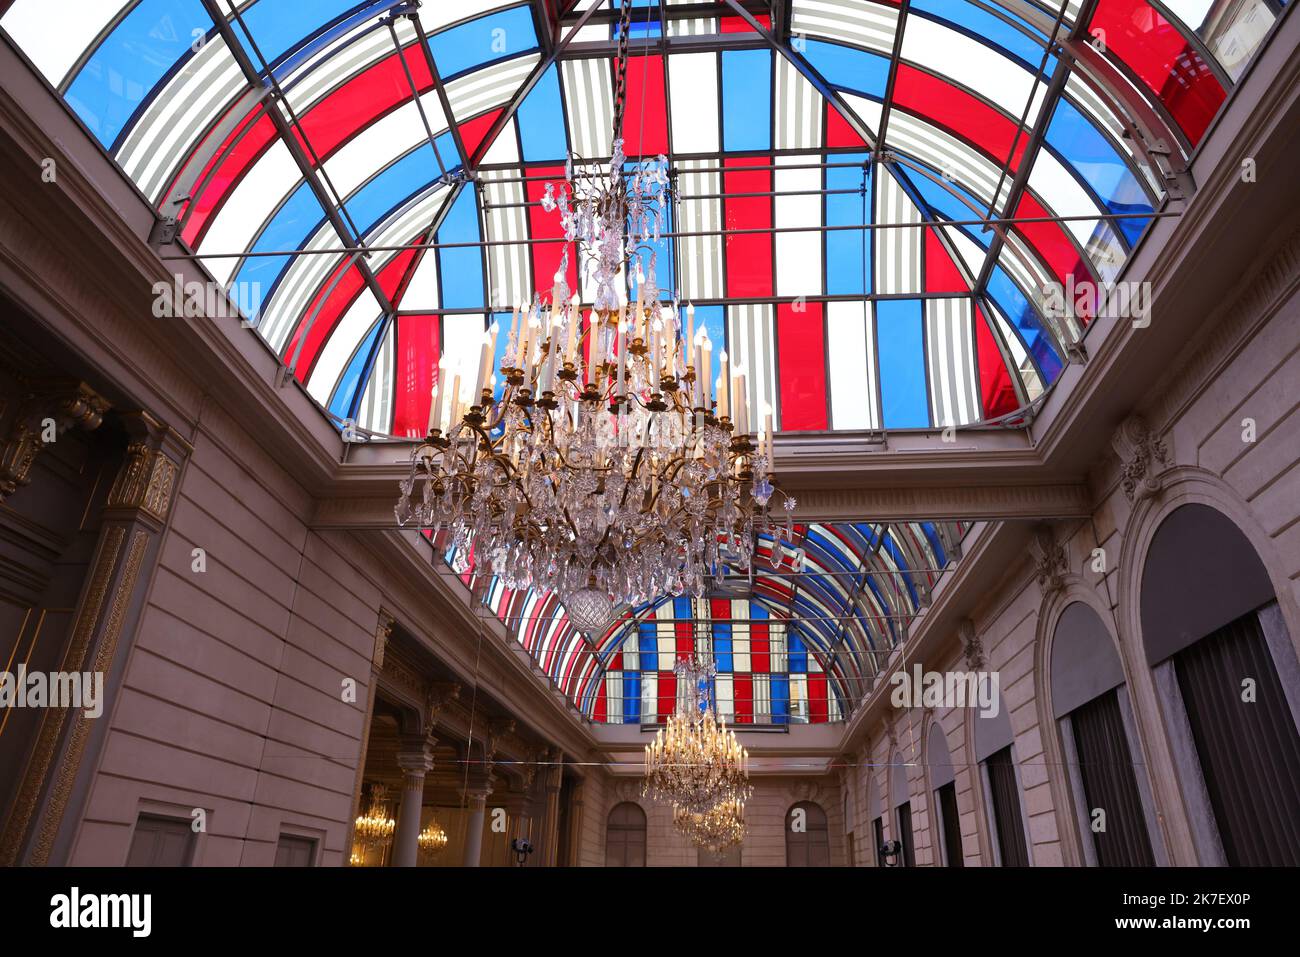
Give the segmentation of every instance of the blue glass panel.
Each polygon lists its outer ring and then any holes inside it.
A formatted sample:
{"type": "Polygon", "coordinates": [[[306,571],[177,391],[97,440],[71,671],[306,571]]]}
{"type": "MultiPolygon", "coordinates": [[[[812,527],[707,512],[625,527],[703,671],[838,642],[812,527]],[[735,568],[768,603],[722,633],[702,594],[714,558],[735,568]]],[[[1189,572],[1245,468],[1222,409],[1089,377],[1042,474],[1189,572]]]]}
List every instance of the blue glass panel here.
{"type": "Polygon", "coordinates": [[[551,65],[543,74],[536,85],[520,106],[516,114],[522,146],[523,159],[528,162],[564,159],[569,154],[565,123],[558,120],[564,116],[556,67],[551,65]]]}
{"type": "MultiPolygon", "coordinates": [[[[675,280],[673,253],[673,239],[662,238],[656,242],[652,239],[644,242],[638,242],[637,256],[639,265],[647,276],[650,272],[652,254],[654,259],[654,275],[661,302],[674,298],[675,280]]],[[[670,202],[665,201],[660,205],[661,219],[661,233],[671,232],[673,226],[672,207],[670,202]]],[[[629,175],[635,172],[642,163],[635,161],[625,163],[624,169],[629,175]]],[[[631,295],[635,296],[635,278],[633,275],[633,287],[631,295]]]]}
{"type": "Polygon", "coordinates": [[[716,669],[720,673],[733,672],[732,641],[732,627],[730,623],[715,621],[712,627],[713,652],[716,669]]]}
{"type": "MultiPolygon", "coordinates": [[[[725,151],[751,151],[770,150],[772,141],[771,129],[772,67],[771,52],[767,50],[733,50],[722,53],[723,142],[725,151]]],[[[712,91],[700,91],[698,95],[705,96],[712,95],[712,91]]]]}
{"type": "Polygon", "coordinates": [[[381,318],[363,339],[340,379],[328,409],[331,413],[341,419],[346,419],[351,416],[358,393],[364,389],[374,353],[376,343],[386,324],[381,318]]]}
{"type": "MultiPolygon", "coordinates": [[[[1120,154],[1099,130],[1072,105],[1063,98],[1059,101],[1046,133],[1047,142],[1063,161],[1079,173],[1111,213],[1119,214],[1152,212],[1149,197],[1120,154]]],[[[1130,246],[1137,241],[1152,220],[1143,218],[1134,218],[1113,221],[1130,246]]]]}
{"type": "MultiPolygon", "coordinates": [[[[252,247],[252,251],[268,251],[300,248],[324,220],[324,212],[307,182],[299,185],[258,236],[252,247]]],[[[237,297],[245,309],[253,312],[246,318],[255,322],[263,303],[269,299],[277,281],[290,262],[288,255],[247,258],[236,274],[237,297]]]]}
{"type": "MultiPolygon", "coordinates": [[[[910,6],[910,14],[925,13],[932,19],[965,28],[965,32],[987,44],[1000,47],[1001,51],[1018,58],[1026,68],[1037,71],[1042,58],[1045,35],[1028,25],[1025,21],[1006,11],[1008,17],[1032,30],[1035,37],[1029,36],[999,17],[966,0],[913,0],[910,6]]],[[[1054,68],[1055,58],[1049,58],[1046,73],[1050,76],[1054,68]]],[[[1062,27],[1062,35],[1068,31],[1062,27]]]]}
{"type": "MultiPolygon", "coordinates": [[[[899,548],[892,535],[885,537],[882,547],[891,556],[898,569],[909,569],[909,561],[905,553],[899,548]]],[[[913,583],[913,574],[905,573],[900,576],[905,585],[914,607],[919,607],[919,599],[913,583]]]]}
{"type": "MultiPolygon", "coordinates": [[[[866,294],[871,291],[872,275],[870,245],[864,232],[852,230],[836,230],[825,233],[827,294],[866,294]]],[[[871,213],[869,200],[864,208],[864,196],[848,193],[831,193],[825,197],[826,224],[847,226],[869,222],[871,213]]],[[[835,168],[826,169],[826,187],[831,190],[860,189],[863,183],[863,168],[835,168]]],[[[832,162],[868,162],[868,153],[837,154],[830,156],[832,162]]],[[[871,195],[869,174],[867,180],[867,196],[871,195]]]]}
{"type": "Polygon", "coordinates": [[[770,691],[772,722],[776,724],[789,724],[789,678],[772,674],[770,680],[770,691]]]}
{"type": "Polygon", "coordinates": [[[920,524],[921,529],[934,553],[937,566],[941,567],[947,564],[947,560],[946,553],[941,540],[933,523],[929,522],[924,522],[920,524]]]}
{"type": "Polygon", "coordinates": [[[878,99],[883,99],[886,89],[890,63],[889,58],[862,50],[818,40],[804,40],[803,56],[821,75],[830,85],[878,99]]]}
{"type": "Polygon", "coordinates": [[[345,200],[344,204],[349,214],[363,234],[368,233],[394,210],[412,197],[414,187],[418,186],[419,190],[427,189],[439,172],[433,149],[427,143],[396,160],[345,200]]]}
{"type": "Polygon", "coordinates": [[[660,669],[657,638],[657,624],[654,620],[638,622],[638,646],[640,657],[640,667],[642,671],[656,671],[660,669]]]}
{"type": "MultiPolygon", "coordinates": [[[[438,249],[441,299],[444,308],[474,308],[483,306],[485,299],[481,249],[474,247],[438,249]]],[[[480,234],[477,203],[472,189],[463,189],[451,208],[437,233],[438,243],[480,242],[480,234]]]]}
{"type": "Polygon", "coordinates": [[[439,74],[445,80],[489,62],[500,60],[537,48],[538,44],[531,12],[527,6],[519,6],[478,18],[434,35],[428,40],[439,74]]]}
{"type": "Polygon", "coordinates": [[[498,380],[495,390],[495,397],[499,401],[504,392],[506,384],[498,372],[503,365],[508,344],[512,322],[512,313],[493,313],[491,319],[492,323],[500,327],[497,337],[491,375],[496,375],[498,380]]]}
{"type": "Polygon", "coordinates": [[[801,636],[791,628],[788,637],[788,669],[791,674],[806,674],[808,669],[808,658],[806,646],[801,636]]]}
{"type": "Polygon", "coordinates": [[[640,724],[641,688],[641,679],[638,672],[625,672],[623,683],[623,722],[629,724],[640,724]]]}
{"type": "Polygon", "coordinates": [[[876,337],[882,398],[882,420],[885,428],[922,428],[930,426],[922,322],[922,303],[917,300],[883,300],[876,303],[876,337]]]}
{"type": "MultiPolygon", "coordinates": [[[[983,202],[956,183],[947,183],[948,187],[960,194],[961,198],[923,174],[913,172],[912,176],[904,174],[933,214],[952,221],[965,222],[987,216],[988,208],[983,202]],[[964,203],[962,198],[974,205],[974,209],[964,203]]],[[[978,226],[959,227],[972,239],[986,249],[990,246],[993,236],[992,231],[984,231],[978,226]]],[[[938,171],[925,167],[938,175],[938,171]]]]}
{"type": "MultiPolygon", "coordinates": [[[[259,52],[271,64],[276,77],[287,74],[350,28],[346,21],[378,17],[383,10],[396,4],[387,2],[371,5],[351,18],[345,18],[333,28],[321,29],[359,6],[357,0],[260,0],[241,12],[241,16],[259,52]],[[295,51],[293,56],[280,62],[291,49],[295,51]]],[[[247,36],[236,21],[236,33],[256,65],[261,64],[248,41],[247,36]]]]}
{"type": "Polygon", "coordinates": [[[674,618],[680,621],[689,621],[693,619],[694,615],[692,605],[692,599],[689,597],[678,597],[673,599],[673,612],[674,618]]]}
{"type": "Polygon", "coordinates": [[[1046,384],[1053,382],[1061,372],[1062,362],[1049,335],[1044,332],[1041,319],[1031,304],[1000,266],[995,266],[991,273],[987,288],[988,295],[1019,335],[1026,349],[1034,359],[1046,384]]]}
{"type": "MultiPolygon", "coordinates": [[[[182,59],[188,60],[192,55],[195,29],[201,38],[215,28],[199,0],[143,0],[118,25],[82,66],[64,94],[68,103],[103,146],[111,149],[145,99],[182,59]]],[[[50,30],[57,30],[58,7],[52,7],[50,30]]]]}
{"type": "Polygon", "coordinates": [[[711,367],[708,381],[716,382],[721,373],[720,354],[726,347],[726,327],[723,305],[703,305],[695,307],[695,333],[698,337],[701,330],[706,330],[711,344],[711,367]]]}
{"type": "MultiPolygon", "coordinates": [[[[887,629],[890,647],[898,643],[898,635],[895,620],[891,618],[877,619],[882,631],[887,629]]],[[[887,610],[891,605],[886,601],[874,577],[867,578],[867,586],[874,596],[879,607],[887,610]]],[[[871,633],[869,628],[867,633],[871,633]]]]}

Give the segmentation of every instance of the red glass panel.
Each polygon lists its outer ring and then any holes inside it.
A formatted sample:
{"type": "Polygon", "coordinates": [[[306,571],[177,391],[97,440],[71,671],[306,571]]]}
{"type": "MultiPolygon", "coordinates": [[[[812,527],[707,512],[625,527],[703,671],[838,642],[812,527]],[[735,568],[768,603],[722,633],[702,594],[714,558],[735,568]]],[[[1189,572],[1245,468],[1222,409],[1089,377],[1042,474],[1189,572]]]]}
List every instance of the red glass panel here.
{"type": "Polygon", "coordinates": [[[735,722],[739,724],[753,724],[753,683],[752,676],[748,674],[735,674],[733,680],[734,705],[735,709],[735,722]]]}
{"type": "Polygon", "coordinates": [[[1193,145],[1198,143],[1226,97],[1226,91],[1209,66],[1180,30],[1145,0],[1100,0],[1090,23],[1090,32],[1096,37],[1102,29],[1107,50],[1134,72],[1140,79],[1164,104],[1193,145]]]}
{"type": "Polygon", "coordinates": [[[657,711],[655,717],[657,721],[663,721],[675,711],[676,697],[676,681],[674,672],[659,672],[657,684],[657,711]]]}
{"type": "MultiPolygon", "coordinates": [[[[481,156],[491,144],[483,142],[490,131],[493,124],[504,110],[496,109],[480,115],[459,125],[459,130],[465,149],[469,152],[472,162],[477,162],[481,156]]],[[[443,162],[448,162],[446,157],[443,162]]]]}
{"type": "Polygon", "coordinates": [[[998,347],[987,318],[977,305],[976,310],[977,352],[984,419],[993,419],[1016,411],[1019,405],[1008,368],[998,347]]]}
{"type": "Polygon", "coordinates": [[[201,242],[210,218],[244,174],[275,137],[275,127],[270,117],[259,109],[248,114],[230,134],[210,160],[196,181],[196,185],[204,182],[204,177],[210,176],[199,195],[190,202],[195,205],[182,235],[193,249],[201,242]],[[251,126],[241,139],[239,134],[251,126]]]}
{"type": "Polygon", "coordinates": [[[284,355],[287,360],[291,360],[295,353],[299,338],[307,332],[296,370],[296,378],[305,383],[318,352],[338,319],[357,296],[364,284],[361,274],[355,267],[350,268],[328,294],[329,298],[321,304],[320,309],[316,314],[317,303],[321,303],[331,286],[346,266],[346,260],[334,270],[313,299],[300,320],[298,328],[286,347],[284,355]],[[316,313],[315,321],[308,332],[305,327],[312,314],[316,313]]]}
{"type": "Polygon", "coordinates": [[[809,673],[808,678],[809,708],[809,719],[811,723],[825,723],[829,720],[828,699],[828,683],[827,676],[823,673],[809,673]]]}
{"type": "Polygon", "coordinates": [[[817,431],[828,429],[825,336],[822,302],[782,303],[777,306],[777,337],[780,390],[780,428],[784,431],[817,431]]]}
{"type": "Polygon", "coordinates": [[[624,127],[625,152],[628,157],[653,156],[668,152],[667,122],[664,67],[661,56],[641,56],[633,55],[628,58],[626,116],[624,127]]]}
{"type": "MultiPolygon", "coordinates": [[[[1065,289],[1085,288],[1079,284],[1094,284],[1095,280],[1091,269],[1081,257],[1071,238],[1061,224],[1052,222],[1020,223],[1016,228],[1047,263],[1065,289]]],[[[1050,215],[1027,190],[1018,204],[1015,214],[1016,218],[1042,218],[1050,215]]],[[[1076,312],[1086,324],[1094,315],[1093,297],[1087,294],[1075,302],[1076,312]]]]}
{"type": "MultiPolygon", "coordinates": [[[[565,245],[560,243],[530,244],[535,287],[538,295],[549,302],[554,284],[554,277],[561,261],[565,245]]],[[[528,207],[530,238],[537,239],[563,238],[564,232],[557,212],[547,212],[537,205],[528,207]]],[[[524,174],[530,178],[553,176],[552,184],[557,195],[564,184],[564,171],[562,167],[527,167],[524,174]]],[[[543,197],[548,181],[534,180],[524,184],[529,203],[537,203],[543,197]]],[[[577,257],[571,248],[567,274],[567,282],[571,290],[577,290],[577,257]]]]}
{"type": "Polygon", "coordinates": [[[1013,173],[1022,161],[1028,138],[1023,132],[1017,139],[1017,122],[973,95],[944,80],[901,62],[896,75],[894,96],[896,105],[950,130],[1001,164],[1012,154],[1013,142],[1015,146],[1011,169],[1013,173]]]}
{"type": "Polygon", "coordinates": [[[422,437],[427,427],[432,398],[432,391],[436,381],[436,368],[440,353],[439,317],[435,315],[403,315],[397,319],[395,358],[395,409],[392,429],[395,435],[416,438],[422,437]]]}
{"type": "Polygon", "coordinates": [[[926,232],[925,257],[925,291],[930,292],[969,292],[969,287],[959,268],[947,250],[936,231],[928,228],[926,232]]]}
{"type": "Polygon", "coordinates": [[[866,149],[866,143],[853,128],[838,109],[827,101],[825,107],[826,113],[825,132],[827,148],[843,148],[866,149]]]}
{"type": "Polygon", "coordinates": [[[752,670],[756,673],[766,673],[770,671],[770,627],[767,623],[756,620],[751,623],[751,656],[752,670]]]}
{"type": "MultiPolygon", "coordinates": [[[[736,234],[728,232],[724,242],[727,293],[731,296],[769,296],[773,294],[773,234],[763,233],[736,234]]],[[[756,165],[767,166],[771,161],[766,157],[730,157],[723,161],[728,170],[723,175],[723,193],[770,193],[772,176],[768,169],[744,171],[744,167],[756,165]]],[[[724,199],[724,217],[726,230],[769,228],[773,225],[772,200],[767,196],[724,199]]]]}

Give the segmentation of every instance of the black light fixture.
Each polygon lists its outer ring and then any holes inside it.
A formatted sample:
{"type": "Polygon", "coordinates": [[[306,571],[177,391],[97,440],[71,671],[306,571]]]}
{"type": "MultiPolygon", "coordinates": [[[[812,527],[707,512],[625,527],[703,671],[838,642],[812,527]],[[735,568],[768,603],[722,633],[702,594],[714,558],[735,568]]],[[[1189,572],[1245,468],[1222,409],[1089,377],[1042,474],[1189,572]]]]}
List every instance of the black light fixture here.
{"type": "Polygon", "coordinates": [[[524,866],[528,856],[535,850],[527,838],[514,838],[511,843],[511,848],[516,857],[517,866],[524,866]]]}
{"type": "Polygon", "coordinates": [[[898,866],[902,848],[901,842],[897,840],[888,840],[881,844],[879,848],[879,852],[885,866],[892,867],[898,866]]]}

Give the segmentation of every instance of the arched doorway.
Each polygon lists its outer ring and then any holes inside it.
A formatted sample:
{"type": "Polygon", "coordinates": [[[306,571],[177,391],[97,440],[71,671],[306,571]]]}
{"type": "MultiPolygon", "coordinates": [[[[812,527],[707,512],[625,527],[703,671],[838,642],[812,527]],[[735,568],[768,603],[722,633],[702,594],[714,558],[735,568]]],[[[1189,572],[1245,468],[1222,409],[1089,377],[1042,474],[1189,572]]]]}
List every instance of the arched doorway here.
{"type": "Polygon", "coordinates": [[[622,802],[611,809],[607,821],[606,846],[606,867],[642,867],[646,865],[646,817],[644,812],[636,803],[622,802]]]}
{"type": "Polygon", "coordinates": [[[795,804],[787,811],[785,822],[787,867],[830,867],[830,855],[829,832],[827,816],[821,806],[813,802],[804,801],[795,804]]]}
{"type": "Polygon", "coordinates": [[[1171,511],[1154,533],[1142,571],[1139,602],[1143,649],[1154,675],[1194,835],[1203,863],[1239,865],[1294,865],[1300,862],[1300,784],[1300,667],[1267,571],[1249,540],[1225,515],[1206,505],[1188,504],[1171,511]]]}
{"type": "Polygon", "coordinates": [[[1055,624],[1050,650],[1051,706],[1061,737],[1067,777],[1077,814],[1077,821],[1087,863],[1104,866],[1152,866],[1157,863],[1152,844],[1151,800],[1142,790],[1134,755],[1140,755],[1123,668],[1115,645],[1096,610],[1078,600],[1067,605],[1055,624]]]}

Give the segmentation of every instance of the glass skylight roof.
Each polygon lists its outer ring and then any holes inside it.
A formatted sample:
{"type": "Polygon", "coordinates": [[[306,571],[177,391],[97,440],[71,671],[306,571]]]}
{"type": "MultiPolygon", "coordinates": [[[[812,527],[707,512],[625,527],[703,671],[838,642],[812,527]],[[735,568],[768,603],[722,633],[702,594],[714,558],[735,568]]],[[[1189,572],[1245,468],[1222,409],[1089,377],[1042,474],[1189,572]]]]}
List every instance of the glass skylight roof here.
{"type": "Polygon", "coordinates": [[[488,572],[478,573],[469,554],[461,578],[507,626],[540,667],[583,713],[600,723],[662,723],[674,709],[673,666],[677,656],[710,652],[718,666],[718,705],[728,720],[743,724],[819,723],[844,719],[867,689],[884,656],[905,637],[909,622],[926,606],[942,572],[957,558],[969,523],[881,523],[795,524],[792,536],[759,537],[753,577],[722,574],[721,589],[706,597],[666,597],[623,612],[597,643],[588,642],[570,623],[556,595],[508,588],[488,572]]]}
{"type": "MultiPolygon", "coordinates": [[[[625,132],[629,156],[667,153],[678,180],[677,236],[661,242],[658,277],[752,373],[754,405],[771,395],[782,431],[925,428],[988,421],[1020,410],[1054,382],[1091,315],[1046,315],[1040,306],[1045,285],[1107,281],[1118,275],[1164,196],[1138,129],[1186,157],[1197,145],[1284,5],[1273,0],[1010,0],[800,0],[710,4],[639,0],[634,11],[625,132]],[[969,223],[987,217],[1029,219],[1006,229],[969,223]]],[[[68,0],[55,13],[42,0],[16,0],[0,25],[162,215],[179,218],[182,237],[221,284],[239,284],[234,299],[256,309],[257,330],[325,409],[368,430],[412,437],[424,432],[437,359],[475,353],[486,322],[524,296],[548,296],[563,249],[557,219],[535,205],[570,155],[597,164],[611,153],[615,6],[594,0],[424,2],[421,6],[396,0],[68,0]],[[363,243],[368,255],[293,253],[337,250],[363,243]]]]}

